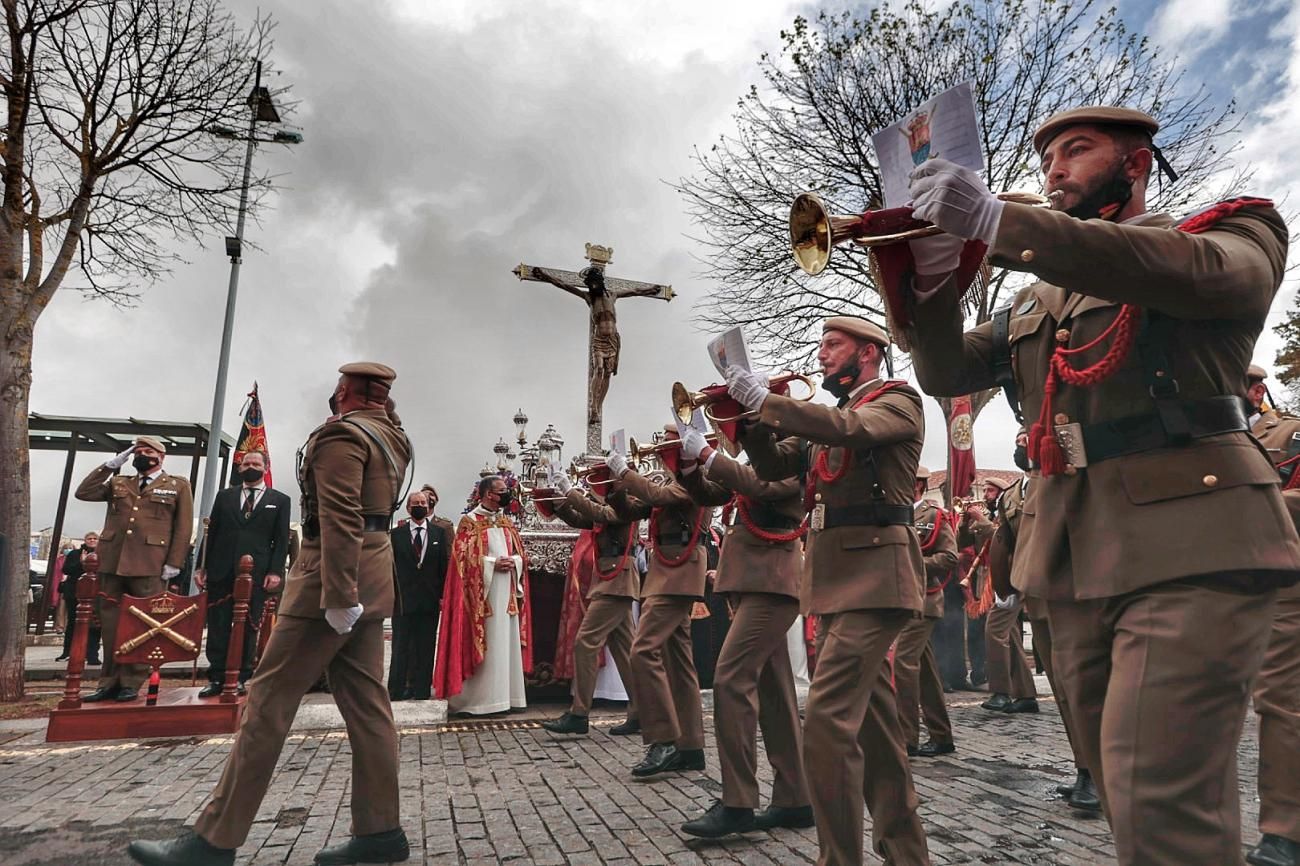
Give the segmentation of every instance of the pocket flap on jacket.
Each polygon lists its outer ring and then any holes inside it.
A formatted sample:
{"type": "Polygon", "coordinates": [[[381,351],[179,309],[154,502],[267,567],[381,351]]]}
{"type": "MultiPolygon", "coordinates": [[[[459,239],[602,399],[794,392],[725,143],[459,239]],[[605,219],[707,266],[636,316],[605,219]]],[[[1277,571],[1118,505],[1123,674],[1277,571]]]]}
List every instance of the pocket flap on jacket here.
{"type": "Polygon", "coordinates": [[[168,539],[166,536],[158,535],[146,535],[146,544],[150,546],[166,546],[168,543],[168,539]]]}
{"type": "Polygon", "coordinates": [[[1025,338],[1037,332],[1043,324],[1048,315],[1044,309],[1017,316],[1013,316],[1008,324],[1008,343],[1012,345],[1025,338]]]}
{"type": "Polygon", "coordinates": [[[1279,479],[1273,465],[1253,446],[1245,443],[1223,442],[1120,458],[1120,476],[1127,496],[1133,504],[1141,505],[1208,493],[1237,486],[1277,484],[1279,479]]]}

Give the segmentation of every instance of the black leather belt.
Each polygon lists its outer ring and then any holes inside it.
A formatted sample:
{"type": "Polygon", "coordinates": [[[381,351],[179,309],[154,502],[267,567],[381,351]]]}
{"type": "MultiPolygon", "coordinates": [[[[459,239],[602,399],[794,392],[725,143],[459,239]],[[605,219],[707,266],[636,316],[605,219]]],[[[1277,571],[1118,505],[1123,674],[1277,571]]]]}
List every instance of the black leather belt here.
{"type": "Polygon", "coordinates": [[[1129,416],[1102,423],[1080,425],[1087,462],[1091,464],[1116,457],[1169,447],[1183,446],[1195,439],[1235,432],[1245,432],[1249,429],[1243,400],[1235,396],[1226,395],[1198,400],[1179,400],[1157,401],[1164,404],[1159,412],[1129,416]]]}
{"type": "MultiPolygon", "coordinates": [[[[673,547],[684,548],[689,540],[689,537],[684,540],[680,534],[668,534],[655,537],[656,546],[660,548],[673,547]]],[[[697,542],[695,546],[700,547],[705,545],[702,536],[697,542]]]]}
{"type": "Polygon", "coordinates": [[[803,523],[802,519],[797,520],[784,516],[778,516],[774,515],[769,518],[766,517],[762,519],[754,518],[755,525],[760,529],[771,532],[784,532],[793,530],[799,527],[803,523]]]}
{"type": "Polygon", "coordinates": [[[826,506],[823,524],[825,529],[843,526],[861,526],[914,525],[915,511],[913,505],[894,505],[873,503],[868,505],[837,507],[826,506]]]}
{"type": "Polygon", "coordinates": [[[364,515],[363,520],[363,532],[386,532],[390,529],[391,515],[364,515]]]}

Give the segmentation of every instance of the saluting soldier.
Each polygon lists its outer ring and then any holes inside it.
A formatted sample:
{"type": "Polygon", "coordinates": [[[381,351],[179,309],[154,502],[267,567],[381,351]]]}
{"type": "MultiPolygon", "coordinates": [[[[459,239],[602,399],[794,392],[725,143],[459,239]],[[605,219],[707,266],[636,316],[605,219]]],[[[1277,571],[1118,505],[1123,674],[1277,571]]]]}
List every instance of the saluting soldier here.
{"type": "MultiPolygon", "coordinates": [[[[1280,591],[1262,667],[1253,689],[1254,707],[1259,716],[1259,751],[1258,790],[1260,801],[1259,828],[1263,836],[1258,845],[1247,854],[1247,861],[1258,866],[1297,866],[1300,862],[1300,584],[1280,591]]],[[[1253,364],[1247,370],[1247,399],[1252,412],[1252,432],[1268,452],[1284,481],[1284,497],[1293,519],[1300,519],[1300,479],[1295,473],[1300,457],[1300,418],[1264,406],[1266,370],[1253,364]]]]}
{"type": "Polygon", "coordinates": [[[730,394],[747,409],[758,410],[760,425],[746,437],[746,450],[759,476],[769,480],[806,477],[811,517],[802,605],[819,619],[817,663],[805,710],[804,753],[820,847],[819,863],[840,866],[863,863],[863,798],[872,816],[873,849],[889,863],[926,864],[930,862],[886,658],[891,645],[906,624],[923,610],[924,564],[914,525],[914,485],[925,431],[921,396],[904,382],[883,382],[879,373],[888,339],[882,328],[864,319],[842,316],[825,320],[818,358],[824,370],[823,386],[840,400],[835,408],[772,394],[765,376],[732,366],[725,370],[730,394]]]}
{"type": "Polygon", "coordinates": [[[1033,134],[1047,186],[1064,212],[998,201],[975,172],[938,158],[913,170],[914,213],[946,234],[910,242],[927,264],[915,281],[913,357],[922,388],[938,396],[966,394],[1007,382],[1017,389],[1030,421],[1028,454],[1039,474],[1023,503],[1022,538],[1012,568],[1016,588],[1047,599],[1057,677],[1068,697],[1078,746],[1098,786],[1121,864],[1196,866],[1240,862],[1241,848],[1236,752],[1251,684],[1263,661],[1277,588],[1293,585],[1300,574],[1300,541],[1283,502],[1276,471],[1247,432],[1243,373],[1285,271],[1288,231],[1269,201],[1247,197],[1224,202],[1179,223],[1145,209],[1157,121],[1138,110],[1089,106],[1054,115],[1033,134]],[[1039,276],[1007,312],[963,335],[959,291],[952,277],[964,238],[986,243],[991,264],[1039,276]]]}
{"type": "Polygon", "coordinates": [[[944,616],[944,588],[958,566],[957,542],[953,522],[944,509],[924,498],[931,473],[925,466],[918,466],[915,488],[914,518],[926,575],[923,616],[914,618],[905,625],[897,640],[894,659],[894,674],[902,732],[909,756],[932,757],[955,752],[955,744],[937,661],[930,639],[936,625],[944,616]],[[918,706],[928,732],[928,742],[919,744],[918,706]]]}
{"type": "Polygon", "coordinates": [[[193,496],[188,480],[165,472],[161,465],[167,449],[158,438],[140,435],[130,447],[91,472],[74,493],[78,500],[109,502],[98,548],[101,599],[97,600],[105,650],[98,688],[82,700],[89,702],[112,700],[124,702],[135,700],[151,669],[145,664],[118,665],[115,660],[117,630],[122,596],[147,597],[163,592],[169,581],[178,576],[188,555],[193,528],[193,496]],[[116,474],[129,458],[138,474],[128,478],[116,474]]]}
{"type": "Polygon", "coordinates": [[[391,368],[371,361],[345,364],[330,403],[334,416],[310,435],[300,454],[303,544],[289,574],[277,622],[258,670],[248,685],[248,701],[220,782],[192,832],[170,842],[132,842],[129,854],[144,866],[229,866],[244,843],[267,790],[292,721],[303,696],[327,669],[334,698],[347,726],[352,756],[352,839],[317,853],[317,866],[377,862],[400,862],[409,858],[409,845],[400,824],[397,737],[384,678],[384,619],[392,614],[394,597],[392,549],[388,529],[403,492],[401,488],[411,456],[410,442],[385,411],[385,401],[396,375],[391,368]]]}
{"type": "Polygon", "coordinates": [[[690,835],[711,838],[758,829],[813,826],[813,814],[803,766],[801,729],[794,678],[786,635],[799,614],[799,583],[804,564],[800,542],[805,533],[802,484],[796,479],[762,481],[752,468],[709,446],[703,434],[691,426],[683,431],[681,457],[689,465],[698,461],[699,469],[685,474],[684,483],[698,501],[713,502],[734,497],[737,524],[727,528],[714,579],[714,592],[725,597],[732,619],[716,663],[713,686],[716,742],[721,766],[722,797],[702,816],[684,824],[681,829],[690,835]],[[774,777],[770,805],[758,815],[759,793],[757,778],[757,731],[760,726],[774,777]]]}

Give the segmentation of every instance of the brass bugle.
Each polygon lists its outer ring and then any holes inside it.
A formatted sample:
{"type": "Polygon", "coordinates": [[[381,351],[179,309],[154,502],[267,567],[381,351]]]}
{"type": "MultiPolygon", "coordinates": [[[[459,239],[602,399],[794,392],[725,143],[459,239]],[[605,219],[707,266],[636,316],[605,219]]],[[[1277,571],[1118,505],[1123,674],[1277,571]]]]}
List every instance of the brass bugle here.
{"type": "Polygon", "coordinates": [[[543,497],[536,495],[540,492],[554,492],[554,488],[538,486],[530,486],[522,484],[519,487],[536,502],[558,502],[566,500],[564,496],[543,497]]]}
{"type": "MultiPolygon", "coordinates": [[[[629,464],[638,464],[648,457],[680,449],[682,444],[681,439],[671,439],[652,445],[639,445],[634,438],[629,438],[629,464]]],[[[705,435],[705,442],[716,447],[719,438],[717,434],[711,432],[705,435]]]]}
{"type": "MultiPolygon", "coordinates": [[[[858,215],[832,215],[820,197],[813,193],[803,193],[796,197],[789,214],[789,225],[791,250],[796,262],[805,273],[815,276],[823,272],[830,260],[833,248],[837,245],[851,240],[868,247],[884,245],[922,238],[942,233],[938,226],[905,216],[907,208],[897,209],[905,222],[919,223],[901,231],[873,234],[868,218],[881,211],[867,211],[858,215]]],[[[995,194],[1002,201],[1041,207],[1054,207],[1064,192],[1057,190],[1050,197],[1026,192],[1007,192],[995,194]]]]}
{"type": "Polygon", "coordinates": [[[613,479],[605,479],[594,481],[589,481],[588,476],[596,472],[607,469],[607,465],[604,461],[580,468],[578,466],[571,464],[566,471],[573,483],[582,483],[592,486],[599,484],[609,484],[613,483],[613,479]]]}
{"type": "MultiPolygon", "coordinates": [[[[710,406],[728,399],[729,395],[724,385],[711,385],[698,392],[691,392],[680,382],[675,382],[672,388],[672,402],[675,413],[683,424],[688,424],[696,408],[703,408],[706,418],[714,424],[725,424],[751,417],[757,416],[757,412],[750,410],[734,416],[720,418],[713,414],[710,406]]],[[[781,386],[793,381],[800,381],[807,389],[807,394],[796,399],[806,402],[812,400],[816,392],[816,388],[809,374],[785,373],[769,379],[769,389],[773,391],[781,386]]]]}

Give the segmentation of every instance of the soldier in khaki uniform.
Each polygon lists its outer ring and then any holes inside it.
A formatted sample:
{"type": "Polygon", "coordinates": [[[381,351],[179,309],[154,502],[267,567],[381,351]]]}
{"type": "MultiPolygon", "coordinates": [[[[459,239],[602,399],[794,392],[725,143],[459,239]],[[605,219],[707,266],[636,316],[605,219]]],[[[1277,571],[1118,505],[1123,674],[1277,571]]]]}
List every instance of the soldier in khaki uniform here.
{"type": "Polygon", "coordinates": [[[589,727],[588,718],[595,690],[602,650],[607,646],[629,696],[626,721],[610,730],[617,735],[639,733],[640,723],[636,708],[630,655],[634,635],[633,604],[640,592],[640,579],[633,554],[639,520],[635,515],[644,510],[644,505],[633,499],[621,488],[605,498],[574,488],[563,471],[553,471],[552,478],[565,499],[554,512],[571,527],[595,531],[596,567],[587,597],[588,603],[575,639],[573,697],[571,708],[557,719],[543,721],[543,729],[562,734],[586,734],[589,727]]]}
{"type": "Polygon", "coordinates": [[[392,613],[394,599],[392,549],[388,530],[393,513],[403,498],[402,485],[411,456],[410,442],[383,409],[396,373],[382,364],[361,362],[344,365],[330,406],[338,413],[312,433],[300,453],[299,483],[302,490],[303,544],[289,575],[277,622],[258,670],[248,685],[249,698],[223,776],[191,833],[171,842],[132,842],[129,855],[146,866],[230,866],[248,834],[271,781],[278,758],[301,699],[326,669],[335,700],[347,726],[352,755],[352,838],[344,844],[321,850],[314,860],[319,865],[406,861],[410,849],[400,825],[397,737],[383,673],[384,645],[383,620],[392,613]]]}
{"type": "MultiPolygon", "coordinates": [[[[1280,591],[1262,667],[1253,688],[1254,707],[1259,716],[1259,757],[1258,790],[1260,801],[1259,828],[1264,838],[1246,857],[1254,866],[1297,866],[1300,862],[1300,584],[1280,591]]],[[[1252,364],[1247,372],[1247,399],[1252,412],[1252,433],[1267,450],[1288,488],[1292,488],[1296,467],[1300,462],[1300,418],[1263,407],[1265,370],[1252,364]]],[[[1294,520],[1300,520],[1300,488],[1285,489],[1284,498],[1294,520]]]]}
{"type": "Polygon", "coordinates": [[[1057,678],[1069,700],[1076,743],[1098,786],[1121,864],[1207,866],[1241,862],[1241,845],[1236,753],[1250,686],[1263,661],[1278,588],[1293,585],[1300,570],[1300,542],[1280,493],[1277,473],[1247,431],[1243,373],[1285,271],[1287,228],[1269,201],[1249,198],[1226,202],[1177,224],[1144,206],[1157,122],[1139,111],[1093,106],[1053,116],[1033,136],[1049,189],[1065,212],[998,201],[975,173],[937,158],[913,171],[914,212],[946,233],[912,243],[928,264],[915,280],[913,358],[922,387],[936,395],[968,394],[1010,380],[1018,391],[1030,424],[1028,454],[1040,476],[1028,489],[1012,576],[1016,588],[1047,600],[1057,678]],[[1033,273],[1041,279],[1018,296],[1010,311],[962,335],[961,301],[951,276],[963,237],[988,243],[992,265],[1033,273]]]}
{"type": "Polygon", "coordinates": [[[643,506],[629,513],[629,517],[650,519],[649,571],[642,587],[641,613],[632,649],[632,686],[648,753],[631,771],[640,778],[677,770],[703,770],[705,765],[701,697],[693,656],[689,617],[694,603],[704,598],[707,562],[704,540],[713,506],[724,504],[726,499],[698,505],[677,477],[660,483],[629,469],[623,455],[613,454],[606,460],[612,475],[643,506]]]}
{"type": "Polygon", "coordinates": [[[886,656],[904,626],[923,611],[924,565],[914,525],[914,486],[925,429],[920,395],[903,382],[883,382],[879,373],[888,336],[876,324],[852,316],[826,319],[818,358],[824,370],[823,386],[841,401],[835,408],[771,394],[765,377],[733,366],[725,370],[730,394],[746,408],[759,411],[759,426],[746,437],[746,450],[760,478],[807,478],[811,510],[802,604],[819,618],[817,664],[805,711],[804,755],[820,846],[819,863],[846,866],[863,863],[863,797],[872,816],[873,849],[892,865],[930,863],[886,656]],[[775,433],[793,437],[777,441],[775,433]]]}
{"type": "Polygon", "coordinates": [[[137,699],[139,689],[151,671],[148,664],[116,665],[115,658],[119,605],[122,596],[148,597],[163,592],[168,582],[179,574],[188,556],[193,522],[193,496],[187,479],[168,474],[161,467],[167,449],[159,439],[142,435],[127,449],[91,472],[74,492],[77,500],[109,502],[108,509],[98,548],[100,593],[99,611],[105,652],[97,690],[83,698],[87,703],[113,699],[124,702],[137,699]],[[126,478],[116,474],[129,458],[138,475],[126,478]]]}
{"type": "MultiPolygon", "coordinates": [[[[1019,620],[1019,616],[1024,604],[1024,596],[1018,593],[1002,594],[995,590],[996,603],[988,612],[985,625],[986,666],[989,690],[993,694],[981,704],[985,709],[1012,714],[1038,712],[1037,694],[1032,672],[1024,649],[1019,620]]],[[[995,509],[999,517],[998,525],[1004,522],[1009,493],[1018,489],[1019,482],[990,478],[989,485],[998,491],[995,509]]]]}
{"type": "Polygon", "coordinates": [[[795,685],[786,635],[799,614],[799,585],[804,563],[800,543],[804,533],[803,485],[795,478],[764,482],[752,468],[709,446],[703,434],[690,426],[683,431],[682,458],[688,464],[698,460],[700,469],[684,474],[684,482],[698,501],[714,502],[735,497],[737,524],[726,529],[714,580],[714,591],[726,597],[732,620],[717,661],[713,686],[716,740],[721,768],[722,797],[702,816],[682,825],[683,832],[708,839],[756,829],[813,826],[813,816],[802,760],[802,736],[795,685]],[[757,730],[760,726],[774,779],[769,807],[755,816],[759,800],[757,774],[757,730]]]}
{"type": "Polygon", "coordinates": [[[951,520],[943,509],[924,498],[931,472],[924,466],[918,468],[915,489],[915,527],[920,541],[926,576],[923,616],[909,621],[898,636],[894,659],[894,673],[901,727],[909,756],[934,757],[955,751],[952,727],[946,707],[942,683],[930,638],[937,624],[944,616],[944,588],[958,566],[956,535],[951,520]],[[919,744],[918,706],[929,735],[927,743],[919,744]]]}

